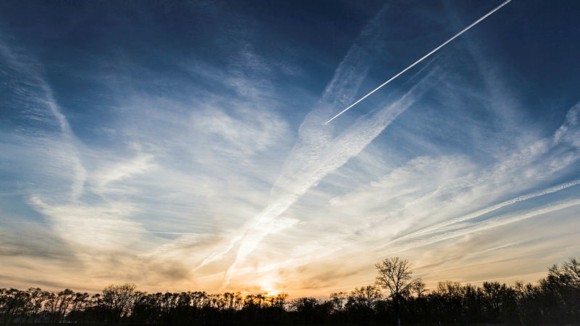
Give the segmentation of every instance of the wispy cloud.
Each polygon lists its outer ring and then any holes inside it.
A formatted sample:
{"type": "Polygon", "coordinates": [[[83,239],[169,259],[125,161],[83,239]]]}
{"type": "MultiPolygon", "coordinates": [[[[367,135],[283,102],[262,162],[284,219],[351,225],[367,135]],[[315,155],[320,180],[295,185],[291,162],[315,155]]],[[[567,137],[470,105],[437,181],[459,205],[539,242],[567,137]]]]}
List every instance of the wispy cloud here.
{"type": "Polygon", "coordinates": [[[331,122],[335,119],[379,90],[408,71],[428,58],[434,54],[448,44],[454,41],[454,40],[462,35],[494,13],[499,10],[510,2],[512,0],[508,0],[503,3],[492,10],[471,24],[466,27],[456,34],[438,46],[404,69],[393,76],[353,103],[341,111],[324,123],[327,124],[331,122]]]}
{"type": "Polygon", "coordinates": [[[0,53],[8,65],[8,69],[16,76],[16,82],[19,85],[13,90],[16,94],[27,95],[31,97],[28,104],[18,109],[29,118],[40,120],[41,123],[51,123],[47,120],[51,119],[57,124],[63,141],[60,149],[64,151],[63,155],[67,158],[65,160],[62,156],[60,162],[65,163],[73,171],[74,179],[71,185],[71,196],[75,201],[82,193],[86,177],[86,171],[81,161],[75,144],[76,138],[66,118],[54,97],[53,92],[51,88],[42,75],[43,73],[39,64],[35,62],[31,57],[14,50],[0,39],[0,53]]]}
{"type": "Polygon", "coordinates": [[[202,262],[201,267],[223,257],[237,245],[235,260],[226,273],[224,285],[227,286],[236,270],[267,236],[280,228],[273,227],[276,220],[294,203],[327,175],[343,165],[350,159],[358,154],[391,123],[420,97],[418,89],[423,85],[416,86],[398,100],[388,104],[382,109],[368,117],[363,117],[336,136],[332,136],[332,129],[323,125],[324,119],[333,108],[332,104],[347,102],[352,99],[366,76],[368,65],[366,55],[358,46],[354,46],[337,69],[332,80],[328,85],[316,106],[310,112],[300,126],[298,139],[284,165],[283,169],[272,190],[269,204],[240,231],[241,235],[235,236],[225,249],[219,250],[202,262]]]}
{"type": "MultiPolygon", "coordinates": [[[[510,82],[515,66],[505,62],[505,52],[494,55],[494,24],[483,24],[427,60],[415,74],[395,81],[343,118],[324,125],[331,116],[365,94],[387,76],[400,70],[425,49],[422,44],[435,44],[438,33],[426,31],[432,23],[451,33],[470,20],[461,19],[451,28],[441,12],[432,10],[431,4],[401,8],[397,3],[381,9],[349,44],[339,42],[328,51],[314,53],[281,40],[264,39],[264,33],[280,33],[259,28],[248,32],[243,12],[230,15],[227,26],[214,27],[227,34],[197,43],[184,34],[179,45],[162,41],[152,54],[135,56],[136,49],[150,48],[151,40],[135,34],[136,47],[118,46],[82,56],[82,64],[58,61],[72,54],[57,52],[51,56],[18,46],[18,38],[3,38],[0,44],[0,95],[10,111],[0,125],[0,183],[5,189],[0,196],[0,260],[0,285],[41,285],[96,290],[109,283],[136,282],[142,290],[215,290],[221,287],[251,291],[287,291],[294,295],[323,295],[373,282],[375,262],[389,255],[407,256],[427,282],[448,278],[466,281],[523,277],[531,281],[550,264],[567,255],[576,255],[578,194],[579,120],[580,105],[560,99],[556,106],[570,108],[567,113],[551,109],[551,99],[531,103],[522,96],[525,86],[510,82]],[[400,29],[400,17],[421,17],[417,30],[400,29]],[[207,55],[204,48],[222,50],[219,56],[207,55]],[[285,61],[286,53],[290,47],[297,58],[285,61]],[[335,53],[349,48],[342,60],[335,53]]],[[[220,4],[207,4],[208,14],[220,17],[220,4]]],[[[99,38],[107,46],[118,29],[99,38]]]]}

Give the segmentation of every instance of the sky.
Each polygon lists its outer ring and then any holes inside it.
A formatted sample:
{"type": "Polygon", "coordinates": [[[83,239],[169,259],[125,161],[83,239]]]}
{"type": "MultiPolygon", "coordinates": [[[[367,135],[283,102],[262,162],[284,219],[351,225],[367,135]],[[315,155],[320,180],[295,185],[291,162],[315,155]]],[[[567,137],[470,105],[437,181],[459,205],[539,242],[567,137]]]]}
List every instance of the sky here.
{"type": "Polygon", "coordinates": [[[578,1],[514,0],[328,124],[329,119],[502,3],[470,0],[312,1],[31,1],[0,1],[0,287],[63,289],[97,292],[107,285],[129,282],[146,291],[235,291],[320,297],[374,283],[376,262],[395,255],[410,261],[414,274],[433,289],[438,281],[451,280],[465,283],[535,281],[544,276],[549,266],[580,255],[577,237],[580,232],[580,30],[578,1]]]}

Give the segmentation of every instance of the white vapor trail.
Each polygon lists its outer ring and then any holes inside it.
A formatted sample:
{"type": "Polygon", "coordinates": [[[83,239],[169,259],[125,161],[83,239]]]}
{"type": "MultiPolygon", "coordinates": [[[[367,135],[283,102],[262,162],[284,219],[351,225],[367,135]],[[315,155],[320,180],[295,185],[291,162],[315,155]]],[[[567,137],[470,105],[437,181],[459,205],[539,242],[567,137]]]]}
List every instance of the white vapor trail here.
{"type": "MultiPolygon", "coordinates": [[[[519,214],[515,214],[498,216],[496,219],[482,222],[474,225],[449,231],[426,238],[414,240],[405,244],[401,244],[393,248],[391,253],[403,252],[412,249],[427,246],[439,242],[444,241],[471,234],[484,231],[525,220],[556,211],[561,210],[580,205],[580,199],[576,199],[551,205],[538,209],[519,214]]],[[[389,244],[381,246],[383,247],[389,246],[389,244]]]]}
{"type": "Polygon", "coordinates": [[[389,79],[365,95],[361,98],[344,109],[329,120],[325,122],[325,125],[329,123],[356,105],[361,102],[386,85],[429,57],[436,52],[475,26],[513,0],[508,0],[503,3],[480,18],[440,45],[416,61],[412,64],[389,79]]]}
{"type": "Polygon", "coordinates": [[[477,211],[432,227],[431,227],[408,234],[393,241],[390,243],[395,243],[406,239],[413,238],[433,232],[454,224],[463,222],[477,218],[489,213],[514,204],[557,192],[576,186],[580,184],[580,180],[575,180],[573,181],[562,184],[540,191],[520,196],[477,211]]]}
{"type": "Polygon", "coordinates": [[[68,120],[58,103],[54,95],[52,88],[43,76],[41,71],[36,67],[38,64],[35,60],[27,56],[20,54],[0,38],[0,59],[5,58],[10,66],[16,71],[29,79],[28,84],[29,87],[38,87],[40,93],[37,99],[38,104],[45,105],[48,110],[57,123],[61,132],[68,153],[67,162],[71,164],[74,177],[71,186],[71,198],[76,201],[81,196],[87,177],[87,172],[82,162],[76,144],[76,138],[68,120]]]}

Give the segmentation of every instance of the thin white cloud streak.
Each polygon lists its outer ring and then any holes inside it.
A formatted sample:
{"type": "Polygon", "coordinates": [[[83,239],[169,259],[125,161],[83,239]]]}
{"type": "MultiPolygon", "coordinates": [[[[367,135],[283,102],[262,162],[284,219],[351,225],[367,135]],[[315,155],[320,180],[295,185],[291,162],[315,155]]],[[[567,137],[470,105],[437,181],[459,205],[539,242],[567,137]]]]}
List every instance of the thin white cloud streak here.
{"type": "Polygon", "coordinates": [[[331,122],[338,117],[379,90],[409,70],[429,57],[454,40],[481,22],[494,13],[499,10],[504,6],[511,2],[511,0],[508,0],[503,3],[480,18],[471,24],[437,47],[392,77],[356,101],[325,122],[326,125],[331,122]]]}
{"type": "Polygon", "coordinates": [[[577,210],[578,206],[551,211],[543,215],[479,232],[474,233],[410,250],[402,254],[408,257],[412,257],[415,262],[416,270],[423,278],[428,280],[428,286],[435,286],[437,281],[444,280],[452,280],[471,283],[475,282],[490,281],[511,282],[519,280],[534,282],[545,276],[546,267],[561,261],[567,257],[578,256],[576,241],[579,226],[574,221],[574,215],[577,210]]]}
{"type": "Polygon", "coordinates": [[[30,200],[31,205],[39,212],[50,219],[53,224],[53,228],[61,237],[81,251],[87,253],[94,251],[100,252],[104,251],[113,252],[126,250],[135,244],[144,230],[139,223],[131,221],[129,217],[136,214],[137,208],[130,204],[116,203],[98,206],[92,206],[79,204],[65,205],[48,205],[41,199],[33,196],[30,200]]]}
{"type": "Polygon", "coordinates": [[[390,254],[394,254],[425,246],[431,245],[435,243],[449,240],[479,232],[485,231],[502,226],[518,222],[535,217],[562,210],[580,205],[580,199],[575,199],[539,208],[536,208],[528,212],[503,215],[472,225],[468,225],[463,227],[453,228],[448,228],[444,230],[439,234],[433,235],[429,235],[425,238],[419,238],[409,241],[405,244],[395,245],[390,245],[386,251],[390,254]]]}
{"type": "MultiPolygon", "coordinates": [[[[362,231],[366,232],[369,228],[377,232],[368,235],[375,235],[369,240],[363,240],[363,243],[372,243],[376,239],[380,239],[378,249],[392,253],[395,252],[401,252],[437,242],[451,239],[460,236],[462,236],[488,229],[492,227],[501,226],[541,214],[553,211],[559,210],[578,205],[578,201],[574,200],[564,202],[545,208],[536,208],[528,212],[523,214],[519,212],[511,214],[496,216],[490,216],[488,220],[471,224],[466,223],[500,208],[505,207],[541,196],[552,194],[578,185],[580,182],[571,182],[530,194],[511,199],[503,203],[479,211],[470,215],[444,223],[435,227],[424,229],[406,234],[389,242],[385,243],[384,235],[378,229],[380,225],[364,225],[358,228],[352,228],[348,233],[340,235],[334,234],[327,239],[321,241],[327,243],[323,247],[330,248],[331,253],[342,250],[346,247],[350,247],[354,244],[349,240],[353,235],[362,231]]],[[[391,230],[398,227],[394,224],[390,222],[386,227],[391,230]]],[[[320,252],[321,247],[313,252],[320,252]]],[[[433,204],[426,203],[420,207],[433,204]]],[[[412,217],[407,214],[407,218],[412,217]]],[[[322,250],[322,252],[327,252],[327,250],[322,250]]],[[[319,258],[327,254],[322,254],[319,258]]]]}
{"type": "Polygon", "coordinates": [[[43,84],[42,84],[48,99],[48,103],[47,103],[53,114],[58,120],[62,131],[71,152],[70,159],[72,162],[75,176],[73,184],[71,186],[71,195],[73,200],[78,200],[83,192],[83,188],[87,178],[87,172],[81,160],[75,145],[75,137],[65,116],[59,108],[48,84],[42,80],[43,84]]]}
{"type": "Polygon", "coordinates": [[[250,156],[265,150],[274,145],[279,139],[281,134],[286,133],[287,126],[285,122],[277,118],[275,114],[267,111],[261,112],[257,112],[248,107],[241,107],[235,112],[241,116],[252,115],[253,119],[248,119],[240,126],[241,119],[227,113],[222,108],[214,106],[209,106],[197,113],[193,122],[197,128],[209,136],[218,138],[221,141],[228,143],[230,148],[241,152],[244,157],[250,156]]]}
{"type": "MultiPolygon", "coordinates": [[[[481,173],[459,178],[450,182],[442,182],[436,190],[430,194],[422,197],[424,199],[434,196],[438,196],[448,193],[455,193],[479,187],[488,187],[496,184],[495,192],[499,191],[498,186],[504,187],[514,180],[518,180],[517,188],[524,190],[528,187],[533,187],[534,183],[547,178],[565,169],[578,160],[579,156],[574,149],[568,158],[563,160],[561,156],[553,157],[557,153],[556,142],[552,143],[549,138],[534,141],[531,145],[525,146],[518,151],[501,158],[499,162],[490,168],[482,169],[481,173]],[[530,174],[534,176],[533,180],[530,179],[530,174]],[[513,179],[518,174],[519,178],[513,179]]],[[[578,180],[553,187],[546,190],[509,200],[465,216],[467,220],[516,203],[562,190],[577,185],[578,180]]],[[[563,124],[555,134],[564,139],[571,139],[564,131],[568,131],[572,136],[577,128],[574,118],[578,111],[578,104],[569,111],[563,124]]],[[[443,223],[454,223],[452,220],[443,223]]],[[[569,142],[574,148],[574,144],[569,142]]]]}
{"type": "MultiPolygon", "coordinates": [[[[472,135],[479,138],[478,143],[483,144],[487,141],[500,135],[509,134],[509,137],[502,137],[504,144],[514,142],[515,145],[524,144],[529,141],[533,129],[522,123],[526,118],[522,113],[522,108],[517,102],[514,96],[509,91],[512,87],[503,80],[497,77],[515,72],[510,71],[511,67],[497,65],[494,59],[498,54],[493,51],[491,47],[478,47],[474,38],[467,34],[463,39],[461,44],[465,47],[469,55],[473,60],[473,65],[481,77],[484,88],[476,90],[477,96],[479,96],[485,106],[494,116],[499,117],[497,126],[501,133],[497,132],[491,134],[479,135],[472,135]]],[[[452,22],[458,27],[462,24],[453,7],[450,2],[444,2],[452,22]]],[[[500,147],[496,148],[490,147],[487,149],[491,155],[503,155],[500,147]]],[[[495,34],[490,36],[495,39],[495,34]]]]}
{"type": "Polygon", "coordinates": [[[580,148],[580,128],[577,127],[580,125],[580,103],[578,103],[571,109],[570,109],[566,115],[564,123],[558,129],[554,134],[552,141],[552,145],[557,145],[563,142],[566,142],[576,148],[580,148]]]}
{"type": "Polygon", "coordinates": [[[104,195],[108,193],[121,193],[131,191],[127,189],[112,185],[110,184],[118,183],[122,180],[140,175],[146,173],[151,172],[156,166],[153,162],[154,158],[153,155],[140,153],[136,157],[130,160],[113,164],[93,173],[90,178],[92,183],[94,183],[94,191],[100,195],[104,195]]]}
{"type": "Polygon", "coordinates": [[[410,238],[415,238],[447,227],[451,225],[471,220],[493,212],[500,209],[519,203],[542,196],[555,193],[578,185],[580,184],[580,180],[574,180],[576,181],[569,182],[556,186],[540,191],[516,197],[498,204],[488,207],[466,215],[443,222],[433,227],[429,227],[415,232],[409,233],[388,243],[391,244],[407,240],[410,238]]]}
{"type": "MultiPolygon", "coordinates": [[[[32,91],[39,92],[36,104],[40,106],[45,105],[44,109],[47,109],[58,124],[60,130],[66,145],[65,149],[67,152],[67,164],[71,164],[74,175],[73,182],[71,185],[71,198],[77,201],[82,194],[84,185],[87,177],[87,173],[76,147],[76,138],[65,115],[64,115],[55,98],[52,89],[43,77],[41,71],[37,68],[38,64],[33,61],[30,57],[15,53],[6,43],[0,40],[0,53],[12,67],[14,71],[21,75],[21,77],[30,79],[29,87],[36,87],[37,89],[32,91]]],[[[27,109],[38,110],[38,108],[29,108],[27,109]]]]}

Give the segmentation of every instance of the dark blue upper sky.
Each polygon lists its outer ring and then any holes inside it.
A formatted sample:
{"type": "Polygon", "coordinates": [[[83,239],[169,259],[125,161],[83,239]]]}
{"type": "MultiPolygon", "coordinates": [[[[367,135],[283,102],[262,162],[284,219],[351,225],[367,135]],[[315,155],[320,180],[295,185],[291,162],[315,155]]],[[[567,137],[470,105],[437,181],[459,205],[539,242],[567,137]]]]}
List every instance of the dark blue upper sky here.
{"type": "MultiPolygon", "coordinates": [[[[35,1],[6,1],[1,4],[2,19],[0,23],[4,40],[33,53],[35,58],[44,64],[44,73],[59,100],[65,102],[65,111],[92,110],[93,103],[111,100],[106,94],[108,86],[94,79],[103,74],[123,74],[126,80],[116,87],[134,87],[147,91],[173,92],[177,96],[188,91],[184,84],[193,83],[212,88],[211,82],[183,72],[180,64],[196,61],[220,68],[234,63],[241,49],[248,48],[275,63],[300,67],[303,73],[298,76],[284,76],[284,72],[278,72],[277,87],[295,88],[298,83],[314,93],[322,91],[337,65],[369,20],[381,9],[385,11],[379,22],[383,29],[378,34],[358,42],[378,62],[371,73],[379,80],[404,67],[495,6],[495,2],[469,1],[367,1],[354,3],[347,1],[212,1],[205,2],[137,1],[107,2],[35,1]]],[[[574,100],[575,80],[579,73],[577,36],[580,30],[576,20],[580,5],[575,1],[560,1],[554,4],[543,1],[523,1],[510,4],[488,22],[470,32],[461,42],[474,38],[484,43],[483,55],[498,58],[511,79],[531,95],[540,88],[543,96],[522,96],[531,106],[547,98],[562,98],[562,106],[574,100]]]]}

